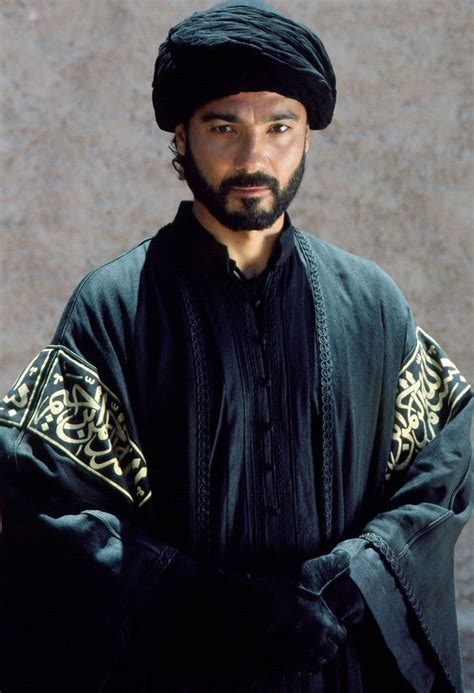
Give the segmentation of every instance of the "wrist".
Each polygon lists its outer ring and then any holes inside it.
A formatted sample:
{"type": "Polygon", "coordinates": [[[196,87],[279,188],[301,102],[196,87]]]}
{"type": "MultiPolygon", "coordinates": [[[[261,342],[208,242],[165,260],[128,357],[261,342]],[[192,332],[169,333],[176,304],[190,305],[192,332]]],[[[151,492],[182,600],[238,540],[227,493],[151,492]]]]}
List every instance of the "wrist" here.
{"type": "Polygon", "coordinates": [[[365,609],[365,602],[360,590],[347,572],[338,579],[328,584],[322,591],[321,595],[335,615],[345,626],[355,625],[361,622],[365,609]]]}

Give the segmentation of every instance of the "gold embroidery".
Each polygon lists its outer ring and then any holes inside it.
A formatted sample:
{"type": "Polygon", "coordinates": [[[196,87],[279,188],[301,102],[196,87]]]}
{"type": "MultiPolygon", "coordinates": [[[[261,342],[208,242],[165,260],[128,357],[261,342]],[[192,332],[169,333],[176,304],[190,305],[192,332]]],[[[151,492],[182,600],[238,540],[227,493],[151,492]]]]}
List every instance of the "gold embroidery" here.
{"type": "Polygon", "coordinates": [[[417,342],[414,350],[403,366],[399,378],[399,386],[396,401],[394,429],[392,439],[392,447],[386,475],[387,480],[393,472],[404,469],[408,466],[419,451],[425,447],[452,418],[460,402],[470,391],[470,387],[453,363],[449,360],[436,342],[426,333],[417,327],[417,342]]]}
{"type": "Polygon", "coordinates": [[[5,398],[0,403],[0,422],[21,427],[29,414],[37,391],[41,383],[42,376],[52,353],[52,349],[44,349],[32,361],[19,377],[5,398]]]}
{"type": "Polygon", "coordinates": [[[105,480],[116,489],[141,506],[151,497],[147,476],[146,462],[139,448],[130,438],[120,402],[111,390],[100,380],[96,371],[64,350],[45,349],[20,377],[0,408],[0,419],[19,427],[23,426],[34,405],[34,410],[27,423],[26,429],[38,435],[63,452],[76,463],[105,480]],[[32,404],[38,391],[38,402],[32,404]]]}

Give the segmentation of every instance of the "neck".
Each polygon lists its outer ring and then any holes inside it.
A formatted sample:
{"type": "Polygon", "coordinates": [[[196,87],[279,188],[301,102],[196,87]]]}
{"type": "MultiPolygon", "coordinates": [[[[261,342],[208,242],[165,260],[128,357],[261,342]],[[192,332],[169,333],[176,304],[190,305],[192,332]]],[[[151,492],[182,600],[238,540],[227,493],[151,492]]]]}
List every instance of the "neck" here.
{"type": "Polygon", "coordinates": [[[235,232],[221,224],[198,200],[194,200],[193,207],[193,214],[202,226],[208,231],[221,243],[227,246],[230,258],[234,260],[241,271],[248,278],[256,276],[266,268],[272,253],[275,244],[284,224],[284,213],[269,229],[243,231],[235,232]]]}

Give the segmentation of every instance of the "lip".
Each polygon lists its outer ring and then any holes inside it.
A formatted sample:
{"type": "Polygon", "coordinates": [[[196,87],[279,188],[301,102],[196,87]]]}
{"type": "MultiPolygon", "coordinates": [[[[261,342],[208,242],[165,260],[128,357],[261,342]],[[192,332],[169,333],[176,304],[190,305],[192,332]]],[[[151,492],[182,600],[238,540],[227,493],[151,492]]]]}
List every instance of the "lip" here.
{"type": "Polygon", "coordinates": [[[263,194],[269,191],[269,187],[261,186],[263,187],[232,187],[232,191],[240,195],[256,195],[263,194]]]}

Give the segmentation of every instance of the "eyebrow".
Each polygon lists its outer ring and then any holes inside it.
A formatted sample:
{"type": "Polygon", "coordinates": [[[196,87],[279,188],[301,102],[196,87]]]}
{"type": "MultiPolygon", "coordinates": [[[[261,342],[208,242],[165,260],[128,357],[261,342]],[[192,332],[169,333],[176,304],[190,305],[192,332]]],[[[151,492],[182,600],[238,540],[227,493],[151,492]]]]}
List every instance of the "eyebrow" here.
{"type": "MultiPolygon", "coordinates": [[[[204,123],[216,120],[220,120],[232,123],[243,123],[244,121],[238,116],[232,113],[210,111],[212,112],[204,113],[200,120],[204,123]]],[[[293,120],[298,121],[301,117],[292,111],[284,111],[272,114],[264,119],[264,122],[274,122],[284,120],[293,120]]]]}

